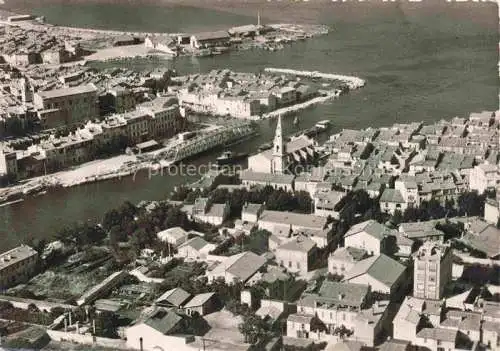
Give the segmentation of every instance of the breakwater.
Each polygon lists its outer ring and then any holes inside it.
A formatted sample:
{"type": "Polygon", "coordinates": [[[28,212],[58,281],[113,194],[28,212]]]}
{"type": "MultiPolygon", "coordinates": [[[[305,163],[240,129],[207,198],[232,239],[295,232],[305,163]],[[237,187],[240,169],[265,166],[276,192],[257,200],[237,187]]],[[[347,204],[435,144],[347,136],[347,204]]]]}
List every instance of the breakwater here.
{"type": "Polygon", "coordinates": [[[316,97],[305,102],[282,108],[263,114],[261,118],[264,119],[276,117],[280,115],[284,116],[295,113],[299,112],[320,103],[326,102],[327,100],[334,99],[340,96],[340,90],[336,90],[327,92],[322,96],[316,97]]]}
{"type": "Polygon", "coordinates": [[[265,68],[264,71],[271,73],[278,73],[299,76],[310,78],[318,78],[328,80],[336,80],[341,81],[347,84],[350,89],[356,89],[362,87],[366,84],[365,80],[354,76],[343,75],[328,73],[324,73],[316,71],[304,71],[291,69],[277,68],[265,68]]]}

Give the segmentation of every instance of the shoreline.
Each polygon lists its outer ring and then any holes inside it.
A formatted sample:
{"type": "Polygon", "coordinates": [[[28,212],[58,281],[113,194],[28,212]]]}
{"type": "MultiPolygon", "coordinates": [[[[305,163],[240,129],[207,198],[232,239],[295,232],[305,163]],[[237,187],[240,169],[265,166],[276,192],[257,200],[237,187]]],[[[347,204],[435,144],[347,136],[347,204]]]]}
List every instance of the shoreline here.
{"type": "MultiPolygon", "coordinates": [[[[66,170],[25,180],[21,183],[10,187],[0,188],[0,206],[6,206],[30,195],[34,195],[60,188],[68,188],[79,185],[131,176],[142,170],[153,168],[154,155],[160,151],[153,151],[143,155],[147,158],[142,158],[135,155],[122,154],[110,158],[90,161],[66,170]]],[[[298,112],[329,100],[339,98],[343,92],[339,89],[328,91],[321,91],[324,95],[318,96],[304,102],[285,107],[266,113],[261,116],[256,116],[247,119],[258,121],[298,112]]],[[[265,72],[280,73],[313,78],[317,77],[322,79],[340,81],[348,85],[352,90],[363,87],[366,82],[360,78],[351,76],[307,71],[303,71],[281,68],[265,68],[265,72]]],[[[171,165],[159,162],[158,166],[163,169],[171,165]]]]}
{"type": "MultiPolygon", "coordinates": [[[[146,47],[145,43],[121,46],[115,46],[113,41],[117,38],[124,36],[131,36],[142,40],[148,37],[153,37],[174,40],[178,36],[196,34],[188,32],[177,32],[173,33],[165,32],[157,32],[135,31],[115,30],[62,26],[52,24],[41,21],[39,16],[34,19],[22,21],[10,22],[6,19],[7,15],[12,15],[0,9],[0,25],[9,26],[15,26],[27,30],[32,30],[44,33],[50,36],[71,38],[77,40],[84,46],[88,46],[93,53],[87,56],[81,57],[80,62],[102,62],[117,61],[138,58],[158,57],[168,59],[173,59],[176,57],[187,57],[195,54],[195,53],[178,47],[175,53],[163,52],[150,47],[146,47]]],[[[320,24],[315,25],[309,24],[279,23],[271,23],[266,25],[281,33],[281,35],[290,35],[289,39],[289,43],[293,43],[301,40],[299,33],[306,35],[305,39],[307,40],[311,38],[328,34],[330,30],[329,26],[320,24]]],[[[265,49],[269,45],[269,42],[254,44],[259,49],[265,49]]],[[[240,51],[245,50],[233,44],[228,46],[229,50],[240,51]]],[[[225,29],[228,31],[233,27],[229,27],[225,29]]]]}

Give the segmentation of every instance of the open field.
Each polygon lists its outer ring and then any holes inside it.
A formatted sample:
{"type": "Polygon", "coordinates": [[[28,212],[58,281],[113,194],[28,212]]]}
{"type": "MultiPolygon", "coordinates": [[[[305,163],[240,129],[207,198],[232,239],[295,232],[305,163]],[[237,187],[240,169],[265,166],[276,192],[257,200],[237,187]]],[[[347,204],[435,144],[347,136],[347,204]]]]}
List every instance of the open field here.
{"type": "Polygon", "coordinates": [[[243,336],[238,329],[238,324],[242,322],[241,316],[233,316],[232,313],[226,310],[220,311],[204,316],[211,328],[209,332],[204,336],[205,342],[205,347],[208,349],[216,348],[218,350],[228,350],[235,351],[248,349],[248,344],[243,344],[243,336]]]}
{"type": "Polygon", "coordinates": [[[95,53],[85,57],[85,60],[90,61],[103,61],[107,60],[129,58],[138,57],[142,57],[152,55],[165,57],[169,57],[168,55],[157,52],[153,52],[143,44],[136,45],[132,45],[116,47],[111,47],[103,49],[100,49],[95,53]]]}

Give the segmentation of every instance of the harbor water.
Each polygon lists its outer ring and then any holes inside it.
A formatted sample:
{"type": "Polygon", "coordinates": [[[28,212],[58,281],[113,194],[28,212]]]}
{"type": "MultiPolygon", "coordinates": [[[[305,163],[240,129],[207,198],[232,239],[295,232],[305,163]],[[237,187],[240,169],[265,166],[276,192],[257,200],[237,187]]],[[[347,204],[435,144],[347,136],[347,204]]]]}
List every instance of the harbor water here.
{"type": "MultiPolygon", "coordinates": [[[[398,122],[424,121],[429,122],[456,116],[467,116],[470,112],[498,109],[497,31],[495,6],[491,4],[492,11],[467,7],[460,16],[454,15],[401,11],[395,7],[382,11],[367,11],[362,17],[335,12],[335,6],[325,12],[317,22],[330,26],[331,30],[328,35],[297,42],[279,51],[252,50],[200,58],[188,57],[170,61],[142,59],[120,62],[121,66],[137,69],[151,69],[159,66],[175,68],[180,74],[206,72],[213,69],[228,68],[238,71],[261,72],[266,66],[332,73],[360,77],[366,81],[366,86],[334,100],[298,112],[299,126],[293,125],[294,115],[284,118],[284,133],[289,134],[311,127],[318,121],[328,119],[332,121],[331,134],[346,128],[358,128],[386,126],[398,122]],[[491,16],[491,21],[475,18],[484,15],[491,16]]],[[[50,238],[57,230],[76,221],[99,221],[105,212],[127,200],[134,203],[144,200],[157,200],[165,198],[176,185],[194,181],[197,176],[181,174],[166,174],[149,177],[146,171],[134,177],[128,177],[63,189],[0,208],[0,223],[1,251],[18,244],[28,237],[50,238]]],[[[255,22],[253,17],[183,7],[166,9],[137,5],[100,5],[96,3],[75,5],[61,3],[34,8],[33,13],[45,16],[47,22],[65,25],[144,31],[191,32],[210,29],[218,29],[255,22]]],[[[272,141],[276,120],[271,119],[258,122],[259,136],[234,147],[234,151],[255,152],[260,144],[272,141]]],[[[203,155],[193,161],[194,166],[213,162],[222,149],[203,155]]],[[[103,63],[96,66],[110,66],[103,63]]]]}

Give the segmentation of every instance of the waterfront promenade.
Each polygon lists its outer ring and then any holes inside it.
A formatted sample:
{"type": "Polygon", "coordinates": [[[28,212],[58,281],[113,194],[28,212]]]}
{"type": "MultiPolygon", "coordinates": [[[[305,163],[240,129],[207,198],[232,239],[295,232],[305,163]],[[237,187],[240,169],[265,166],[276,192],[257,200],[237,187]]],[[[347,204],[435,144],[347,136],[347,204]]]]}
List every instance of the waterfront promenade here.
{"type": "Polygon", "coordinates": [[[184,141],[175,137],[165,143],[163,148],[136,156],[132,154],[121,155],[105,159],[88,162],[71,169],[47,175],[32,178],[20,184],[10,187],[0,188],[0,198],[8,199],[17,196],[39,193],[57,187],[67,188],[72,186],[134,175],[141,170],[167,167],[177,162],[219,146],[229,143],[240,142],[256,133],[250,122],[242,121],[233,121],[221,127],[210,125],[194,138],[184,141]]]}

